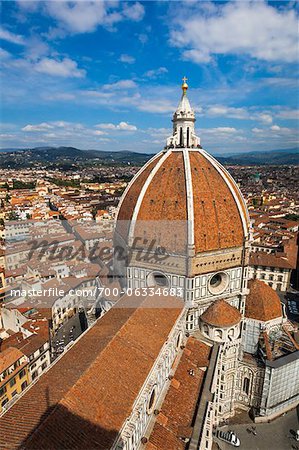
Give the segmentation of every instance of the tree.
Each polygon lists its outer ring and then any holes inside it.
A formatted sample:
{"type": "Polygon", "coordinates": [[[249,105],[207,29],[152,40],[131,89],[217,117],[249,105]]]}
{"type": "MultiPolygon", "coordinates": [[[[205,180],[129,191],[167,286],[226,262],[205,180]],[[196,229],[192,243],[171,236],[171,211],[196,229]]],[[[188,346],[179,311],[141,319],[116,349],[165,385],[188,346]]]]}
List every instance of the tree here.
{"type": "Polygon", "coordinates": [[[14,211],[11,211],[8,215],[8,220],[12,221],[19,220],[20,218],[18,214],[14,211]]]}

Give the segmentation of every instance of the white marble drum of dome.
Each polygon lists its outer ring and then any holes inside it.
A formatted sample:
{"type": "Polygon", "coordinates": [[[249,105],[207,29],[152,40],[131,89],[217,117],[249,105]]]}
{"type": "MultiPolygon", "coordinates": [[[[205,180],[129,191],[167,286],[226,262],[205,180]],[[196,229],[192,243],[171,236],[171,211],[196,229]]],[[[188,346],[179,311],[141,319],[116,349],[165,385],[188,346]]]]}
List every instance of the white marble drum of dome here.
{"type": "Polygon", "coordinates": [[[128,248],[132,254],[127,268],[128,284],[132,287],[146,287],[156,278],[151,274],[165,273],[165,286],[183,286],[184,296],[189,289],[191,299],[216,298],[241,291],[247,285],[243,280],[248,259],[249,242],[249,222],[247,209],[240,190],[226,169],[214,158],[201,148],[200,141],[194,130],[195,114],[187,97],[188,86],[184,77],[182,87],[183,92],[178,107],[173,116],[173,135],[168,138],[165,148],[151,159],[136,175],[128,186],[120,203],[116,228],[116,243],[128,248]],[[144,236],[148,242],[154,241],[156,245],[153,252],[159,247],[165,247],[168,255],[167,259],[162,262],[140,261],[135,252],[149,249],[141,243],[144,236]],[[217,286],[215,286],[215,274],[217,274],[217,286]],[[140,239],[136,245],[136,238],[140,239]]]}

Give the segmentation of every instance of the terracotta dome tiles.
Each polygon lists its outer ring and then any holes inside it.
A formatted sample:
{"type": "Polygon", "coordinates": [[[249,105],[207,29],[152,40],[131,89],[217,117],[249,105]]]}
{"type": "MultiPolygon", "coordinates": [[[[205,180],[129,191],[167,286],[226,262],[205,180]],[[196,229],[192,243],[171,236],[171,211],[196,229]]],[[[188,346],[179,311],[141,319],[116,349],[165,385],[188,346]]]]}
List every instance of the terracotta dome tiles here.
{"type": "Polygon", "coordinates": [[[190,159],[193,189],[194,209],[195,235],[195,247],[197,252],[202,252],[233,247],[242,246],[244,237],[243,227],[238,207],[227,183],[227,180],[223,178],[208,160],[203,155],[198,152],[190,152],[190,159]]]}
{"type": "Polygon", "coordinates": [[[156,241],[157,245],[162,245],[172,253],[185,253],[188,241],[187,230],[187,222],[190,217],[190,208],[194,218],[194,236],[195,254],[222,249],[239,247],[243,245],[245,234],[244,228],[248,225],[246,207],[239,191],[230,177],[218,162],[211,162],[209,156],[198,150],[189,150],[188,154],[190,170],[191,192],[193,199],[193,206],[187,202],[188,172],[184,159],[184,151],[177,150],[162,152],[140,171],[128,190],[121,205],[118,216],[118,221],[127,221],[127,225],[118,225],[117,229],[126,228],[119,233],[123,236],[127,236],[130,221],[135,216],[137,224],[133,224],[134,236],[156,241]],[[146,183],[148,184],[146,189],[142,190],[146,183]],[[139,199],[140,195],[144,197],[139,199]]]}
{"type": "Polygon", "coordinates": [[[246,298],[245,317],[255,319],[264,322],[282,317],[282,308],[279,296],[272,288],[262,281],[256,279],[248,281],[249,294],[246,298]]]}
{"type": "Polygon", "coordinates": [[[239,323],[241,319],[241,315],[239,311],[224,300],[220,299],[213,302],[201,316],[201,320],[210,325],[218,327],[226,327],[233,326],[239,323]]]}

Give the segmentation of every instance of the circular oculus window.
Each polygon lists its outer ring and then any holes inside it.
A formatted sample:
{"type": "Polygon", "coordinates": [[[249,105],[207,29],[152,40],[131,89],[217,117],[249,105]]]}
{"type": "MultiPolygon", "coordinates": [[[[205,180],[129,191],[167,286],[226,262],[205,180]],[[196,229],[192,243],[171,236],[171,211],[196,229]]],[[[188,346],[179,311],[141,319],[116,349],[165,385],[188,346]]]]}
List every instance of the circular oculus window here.
{"type": "Polygon", "coordinates": [[[209,281],[209,286],[208,286],[210,293],[214,294],[214,295],[222,293],[227,287],[228,285],[229,279],[228,275],[224,272],[218,272],[211,277],[209,281]]]}
{"type": "Polygon", "coordinates": [[[168,278],[164,273],[158,272],[153,272],[149,274],[147,280],[147,285],[150,287],[169,287],[169,282],[168,278]]]}

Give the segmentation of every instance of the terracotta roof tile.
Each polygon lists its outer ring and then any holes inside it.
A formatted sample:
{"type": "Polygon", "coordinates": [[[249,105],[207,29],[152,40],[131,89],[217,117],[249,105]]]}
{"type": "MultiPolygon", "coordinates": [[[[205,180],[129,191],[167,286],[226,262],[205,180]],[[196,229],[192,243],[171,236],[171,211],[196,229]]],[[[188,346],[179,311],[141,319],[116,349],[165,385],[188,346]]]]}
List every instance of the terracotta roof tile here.
{"type": "Polygon", "coordinates": [[[269,254],[265,252],[251,252],[250,257],[250,265],[253,266],[262,266],[271,267],[282,268],[291,269],[296,267],[296,262],[292,265],[288,260],[288,259],[277,254],[269,254]]]}
{"type": "MultiPolygon", "coordinates": [[[[241,246],[243,245],[244,235],[242,222],[236,202],[229,188],[228,183],[227,176],[222,177],[210,162],[203,155],[198,152],[190,152],[190,160],[193,183],[193,198],[195,207],[194,210],[195,234],[195,246],[197,252],[201,252],[219,249],[241,246]]],[[[242,199],[241,204],[245,202],[242,199]]]]}
{"type": "Polygon", "coordinates": [[[1,373],[12,365],[17,361],[25,355],[18,349],[13,347],[8,347],[7,349],[3,350],[0,354],[0,373],[1,373]]]}
{"type": "Polygon", "coordinates": [[[246,317],[262,321],[267,321],[281,317],[282,317],[282,309],[280,300],[278,294],[269,286],[265,283],[260,280],[255,279],[248,282],[248,288],[251,290],[246,299],[245,314],[246,317]]]}
{"type": "Polygon", "coordinates": [[[192,337],[187,340],[186,346],[174,375],[174,379],[179,383],[178,389],[171,383],[161,408],[147,445],[146,450],[156,449],[157,450],[181,450],[185,449],[186,445],[181,437],[190,437],[192,433],[192,426],[198,400],[204,376],[204,371],[200,368],[208,366],[211,349],[212,348],[192,337]],[[194,376],[191,376],[188,372],[189,368],[194,370],[194,376]]]}
{"type": "Polygon", "coordinates": [[[162,156],[162,155],[156,159],[156,158],[145,167],[140,170],[135,177],[124,198],[118,213],[117,222],[117,231],[126,239],[130,222],[132,218],[133,212],[137,201],[143,186],[151,172],[159,160],[162,156]]]}
{"type": "Polygon", "coordinates": [[[182,302],[174,297],[167,298],[161,309],[160,298],[135,299],[124,297],[116,306],[111,309],[46,373],[40,379],[0,420],[0,448],[15,449],[26,442],[26,449],[69,449],[90,448],[105,449],[110,448],[119,430],[132,409],[133,404],[175,322],[182,311],[182,302]],[[127,307],[129,299],[131,307],[127,307]]]}
{"type": "Polygon", "coordinates": [[[135,236],[145,236],[149,241],[154,240],[159,245],[163,245],[168,251],[186,254],[187,232],[187,228],[186,224],[187,218],[187,204],[185,174],[183,152],[173,152],[167,158],[157,172],[149,185],[141,203],[135,227],[135,236]],[[169,233],[169,221],[173,221],[173,225],[175,228],[175,233],[169,233]]]}
{"type": "Polygon", "coordinates": [[[241,314],[240,314],[239,310],[229,304],[229,303],[222,299],[220,299],[212,303],[200,317],[203,321],[213,326],[226,327],[233,326],[240,322],[241,318],[241,314]]]}
{"type": "MultiPolygon", "coordinates": [[[[186,167],[184,161],[183,151],[177,149],[168,153],[166,158],[153,176],[142,198],[140,198],[141,190],[147,178],[152,175],[152,170],[161,158],[152,161],[151,165],[142,170],[125,195],[118,214],[118,221],[131,221],[136,206],[139,208],[134,231],[136,237],[146,237],[148,241],[155,240],[159,245],[163,245],[169,253],[186,254],[188,212],[186,167]],[[169,233],[169,224],[171,220],[173,232],[169,233]]],[[[248,226],[248,217],[244,201],[239,191],[232,180],[219,163],[215,162],[217,169],[204,154],[197,150],[189,151],[193,195],[195,252],[200,253],[219,249],[239,247],[243,245],[244,237],[243,216],[244,226],[248,226]],[[240,211],[237,202],[240,204],[240,211]]],[[[128,230],[128,225],[125,233],[120,233],[126,238],[128,230]]],[[[166,152],[161,152],[161,157],[166,152]]],[[[122,225],[118,224],[119,230],[122,225]]]]}

